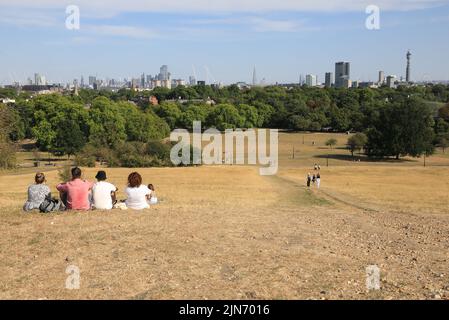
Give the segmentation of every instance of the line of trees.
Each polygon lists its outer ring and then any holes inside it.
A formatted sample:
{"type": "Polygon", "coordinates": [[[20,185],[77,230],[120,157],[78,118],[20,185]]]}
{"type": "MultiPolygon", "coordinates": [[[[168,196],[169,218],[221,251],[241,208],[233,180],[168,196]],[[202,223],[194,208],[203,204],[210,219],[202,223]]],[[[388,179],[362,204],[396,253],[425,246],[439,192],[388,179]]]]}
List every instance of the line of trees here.
{"type": "MultiPolygon", "coordinates": [[[[47,151],[60,156],[65,155],[69,156],[78,155],[77,159],[81,162],[87,162],[91,165],[93,156],[95,161],[99,159],[110,164],[119,166],[128,164],[123,155],[128,151],[137,154],[136,145],[139,144],[139,148],[152,141],[160,141],[169,135],[170,129],[166,122],[149,109],[144,111],[132,103],[124,101],[115,102],[104,96],[95,97],[88,105],[75,98],[53,94],[55,95],[44,95],[31,99],[17,101],[12,109],[15,120],[9,135],[12,140],[18,141],[25,138],[34,139],[40,151],[47,151]]],[[[156,163],[148,160],[147,164],[156,163]]]]}
{"type": "Polygon", "coordinates": [[[15,147],[10,138],[11,132],[14,131],[13,128],[15,121],[13,118],[14,114],[10,108],[0,103],[0,168],[8,169],[14,167],[16,162],[15,151],[15,147]]]}
{"type": "MultiPolygon", "coordinates": [[[[16,99],[16,104],[2,107],[8,115],[9,130],[2,132],[3,140],[18,141],[25,138],[35,139],[40,150],[68,156],[83,154],[86,158],[106,159],[105,162],[121,165],[133,162],[144,164],[154,163],[148,144],[163,140],[174,128],[191,128],[193,121],[202,121],[204,127],[215,127],[219,129],[263,127],[298,131],[303,130],[341,132],[353,131],[363,133],[365,141],[359,136],[349,146],[352,153],[359,150],[361,144],[368,155],[374,157],[399,157],[407,155],[415,156],[432,153],[435,147],[447,148],[449,139],[449,86],[436,85],[432,86],[367,89],[325,89],[301,87],[287,88],[275,86],[271,87],[259,87],[242,90],[235,86],[220,88],[209,86],[179,87],[172,89],[158,88],[150,92],[139,92],[123,89],[116,92],[81,89],[79,96],[65,95],[47,95],[31,97],[26,93],[18,93],[11,89],[0,89],[0,93],[16,99]],[[138,160],[125,160],[119,151],[134,146],[128,152],[138,155],[138,160]],[[154,106],[149,103],[150,94],[156,96],[161,104],[154,106]]],[[[162,155],[155,163],[164,163],[162,155]]]]}

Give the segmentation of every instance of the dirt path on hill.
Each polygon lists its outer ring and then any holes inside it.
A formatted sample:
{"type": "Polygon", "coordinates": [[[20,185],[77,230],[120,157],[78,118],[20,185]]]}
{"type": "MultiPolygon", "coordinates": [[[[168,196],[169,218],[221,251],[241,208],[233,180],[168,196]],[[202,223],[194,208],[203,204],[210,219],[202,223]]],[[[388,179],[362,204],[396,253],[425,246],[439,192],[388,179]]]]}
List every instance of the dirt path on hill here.
{"type": "Polygon", "coordinates": [[[321,263],[311,265],[310,274],[322,274],[320,278],[316,279],[316,287],[325,287],[324,282],[332,283],[332,277],[335,281],[329,290],[312,297],[337,298],[374,298],[449,299],[449,217],[443,214],[432,215],[421,212],[395,212],[384,208],[360,205],[341,196],[324,190],[309,190],[293,180],[276,177],[300,192],[311,192],[315,196],[330,200],[334,205],[328,208],[324,206],[313,210],[297,210],[303,223],[320,236],[308,238],[314,248],[321,248],[321,253],[328,252],[328,256],[323,258],[321,263]],[[381,290],[367,292],[363,276],[368,265],[377,265],[381,272],[381,290]],[[348,281],[337,281],[342,278],[348,281]]]}

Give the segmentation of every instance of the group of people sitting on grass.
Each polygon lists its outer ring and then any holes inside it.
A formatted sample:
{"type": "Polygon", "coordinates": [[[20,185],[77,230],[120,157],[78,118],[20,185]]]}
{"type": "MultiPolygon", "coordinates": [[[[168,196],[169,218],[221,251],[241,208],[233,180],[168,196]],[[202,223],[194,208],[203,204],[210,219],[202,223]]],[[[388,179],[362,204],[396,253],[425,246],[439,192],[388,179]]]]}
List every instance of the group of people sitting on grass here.
{"type": "Polygon", "coordinates": [[[69,210],[73,210],[82,211],[95,209],[102,210],[110,210],[114,208],[142,210],[158,202],[154,187],[151,183],[147,186],[142,184],[142,178],[140,174],[136,172],[131,173],[128,177],[128,183],[125,190],[126,200],[118,201],[117,196],[118,188],[107,181],[106,171],[98,171],[95,178],[98,181],[94,183],[82,179],[82,172],[80,168],[76,167],[71,170],[72,178],[70,181],[58,184],[56,188],[59,192],[60,199],[52,198],[50,189],[46,183],[46,179],[44,173],[37,173],[35,177],[35,183],[28,188],[28,199],[24,205],[24,211],[40,210],[42,212],[47,212],[69,210]]]}

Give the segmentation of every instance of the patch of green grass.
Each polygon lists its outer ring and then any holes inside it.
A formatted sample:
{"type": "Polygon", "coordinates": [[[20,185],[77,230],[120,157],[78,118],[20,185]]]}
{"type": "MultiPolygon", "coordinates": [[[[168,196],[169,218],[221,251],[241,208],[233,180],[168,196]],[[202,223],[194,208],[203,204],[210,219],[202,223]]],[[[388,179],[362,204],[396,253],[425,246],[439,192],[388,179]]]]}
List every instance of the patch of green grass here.
{"type": "Polygon", "coordinates": [[[319,206],[332,205],[332,202],[322,197],[316,192],[312,189],[313,188],[309,189],[303,186],[298,183],[288,180],[278,176],[271,176],[273,183],[276,184],[280,194],[281,194],[281,201],[287,202],[297,206],[319,206]]]}
{"type": "Polygon", "coordinates": [[[304,199],[308,205],[321,206],[330,205],[333,203],[332,202],[318,195],[317,193],[312,191],[313,190],[305,190],[304,193],[304,199]]]}

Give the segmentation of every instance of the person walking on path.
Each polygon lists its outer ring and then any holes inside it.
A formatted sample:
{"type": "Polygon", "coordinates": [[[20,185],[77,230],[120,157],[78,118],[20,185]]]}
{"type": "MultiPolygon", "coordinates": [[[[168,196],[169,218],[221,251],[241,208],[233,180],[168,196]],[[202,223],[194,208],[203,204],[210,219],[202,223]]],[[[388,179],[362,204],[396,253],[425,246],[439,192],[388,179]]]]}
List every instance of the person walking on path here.
{"type": "Polygon", "coordinates": [[[319,190],[320,186],[321,178],[319,171],[316,177],[316,186],[319,190]]]}

